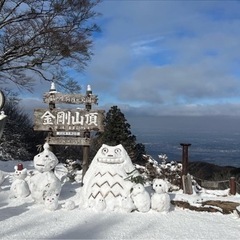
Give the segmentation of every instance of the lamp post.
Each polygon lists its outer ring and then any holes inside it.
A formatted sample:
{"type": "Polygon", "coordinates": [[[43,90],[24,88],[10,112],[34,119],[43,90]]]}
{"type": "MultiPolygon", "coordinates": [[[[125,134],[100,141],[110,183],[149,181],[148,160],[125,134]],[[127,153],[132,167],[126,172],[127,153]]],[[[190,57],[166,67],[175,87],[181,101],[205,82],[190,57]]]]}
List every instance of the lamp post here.
{"type": "Polygon", "coordinates": [[[91,100],[92,90],[90,85],[87,85],[86,96],[86,101],[88,102],[85,103],[85,107],[87,111],[91,110],[92,106],[91,104],[91,100]]]}
{"type": "MultiPolygon", "coordinates": [[[[51,84],[50,90],[49,91],[50,95],[53,95],[57,92],[56,89],[54,81],[52,81],[51,84]]],[[[50,101],[49,104],[49,109],[52,110],[56,108],[55,102],[54,101],[50,101]]]]}

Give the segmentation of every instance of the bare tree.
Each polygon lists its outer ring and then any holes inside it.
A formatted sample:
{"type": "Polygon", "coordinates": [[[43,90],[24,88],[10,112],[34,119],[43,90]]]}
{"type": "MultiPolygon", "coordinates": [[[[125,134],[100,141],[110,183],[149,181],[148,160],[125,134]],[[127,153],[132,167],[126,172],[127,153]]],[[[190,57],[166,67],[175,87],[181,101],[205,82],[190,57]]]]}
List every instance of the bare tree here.
{"type": "Polygon", "coordinates": [[[59,83],[63,81],[64,71],[70,68],[72,68],[78,71],[82,71],[86,65],[92,54],[91,50],[92,42],[92,34],[99,30],[97,25],[93,21],[99,14],[94,11],[94,7],[102,0],[0,0],[0,84],[5,84],[11,82],[25,89],[31,90],[36,78],[47,80],[55,79],[59,83]]]}

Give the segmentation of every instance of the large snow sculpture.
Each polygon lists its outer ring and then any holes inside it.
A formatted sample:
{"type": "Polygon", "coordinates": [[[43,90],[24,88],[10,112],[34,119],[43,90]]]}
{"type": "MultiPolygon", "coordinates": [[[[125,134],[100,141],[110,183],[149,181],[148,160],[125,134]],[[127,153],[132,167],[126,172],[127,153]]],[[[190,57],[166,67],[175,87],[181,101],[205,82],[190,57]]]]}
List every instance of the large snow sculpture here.
{"type": "Polygon", "coordinates": [[[100,211],[105,210],[113,210],[117,208],[121,208],[122,203],[122,198],[130,195],[130,191],[133,185],[131,181],[125,179],[132,175],[137,175],[138,173],[131,161],[131,160],[126,151],[121,144],[116,146],[109,146],[104,143],[97,153],[92,161],[90,166],[84,177],[83,182],[83,186],[81,194],[82,202],[85,207],[89,207],[100,211]]]}
{"type": "Polygon", "coordinates": [[[59,196],[61,191],[61,184],[60,180],[56,177],[53,171],[57,164],[58,164],[58,160],[57,157],[48,149],[50,148],[48,143],[45,143],[43,147],[44,149],[45,150],[34,157],[34,166],[37,171],[37,173],[33,175],[30,179],[30,183],[29,184],[32,198],[37,202],[42,203],[44,203],[47,196],[55,197],[58,199],[59,196]]]}
{"type": "Polygon", "coordinates": [[[13,198],[11,197],[19,198],[23,198],[27,197],[30,193],[29,187],[28,184],[25,179],[26,179],[27,175],[27,169],[25,168],[23,168],[23,164],[19,163],[18,165],[14,167],[15,170],[14,175],[14,179],[10,188],[10,193],[11,191],[10,197],[13,198]]]}
{"type": "Polygon", "coordinates": [[[151,198],[151,208],[156,211],[165,213],[169,212],[170,206],[170,197],[168,193],[168,191],[169,187],[167,182],[162,179],[154,179],[153,182],[153,188],[155,191],[151,198]]]}
{"type": "Polygon", "coordinates": [[[140,212],[148,212],[150,209],[150,205],[151,201],[149,193],[147,192],[142,184],[139,183],[135,185],[134,184],[131,195],[134,203],[136,207],[136,209],[140,212]]]}

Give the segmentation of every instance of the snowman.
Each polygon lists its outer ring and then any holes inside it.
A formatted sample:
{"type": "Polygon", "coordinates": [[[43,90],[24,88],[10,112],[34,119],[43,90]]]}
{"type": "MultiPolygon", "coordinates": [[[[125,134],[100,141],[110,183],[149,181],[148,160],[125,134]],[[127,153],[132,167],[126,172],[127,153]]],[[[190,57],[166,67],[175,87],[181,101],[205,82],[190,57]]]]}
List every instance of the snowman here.
{"type": "Polygon", "coordinates": [[[139,184],[134,185],[132,189],[131,195],[133,202],[136,207],[136,209],[140,212],[148,212],[150,209],[150,205],[151,201],[149,193],[147,192],[142,184],[138,183],[139,184]]]}
{"type": "Polygon", "coordinates": [[[169,186],[167,182],[162,179],[154,179],[153,182],[153,188],[155,191],[151,198],[151,208],[156,211],[160,212],[165,213],[169,212],[170,208],[170,197],[168,193],[169,186]]]}
{"type": "Polygon", "coordinates": [[[27,169],[25,168],[23,168],[23,164],[19,163],[18,165],[14,167],[15,170],[14,175],[14,179],[10,188],[10,198],[23,198],[27,197],[30,193],[29,187],[28,184],[25,179],[26,179],[27,175],[27,169]]]}
{"type": "Polygon", "coordinates": [[[54,195],[52,196],[46,196],[44,203],[46,209],[51,211],[55,211],[58,207],[58,197],[54,195]]]}
{"type": "Polygon", "coordinates": [[[129,213],[136,209],[136,208],[131,197],[132,196],[122,196],[120,204],[121,208],[120,209],[121,211],[129,213]]]}
{"type": "Polygon", "coordinates": [[[29,181],[29,185],[31,193],[31,195],[35,202],[40,203],[45,203],[46,197],[50,196],[55,198],[55,201],[57,201],[61,191],[61,183],[54,173],[54,169],[58,163],[58,159],[57,158],[49,149],[50,147],[48,143],[45,143],[43,147],[44,151],[35,156],[33,162],[34,160],[34,166],[37,171],[30,179],[29,181]]]}

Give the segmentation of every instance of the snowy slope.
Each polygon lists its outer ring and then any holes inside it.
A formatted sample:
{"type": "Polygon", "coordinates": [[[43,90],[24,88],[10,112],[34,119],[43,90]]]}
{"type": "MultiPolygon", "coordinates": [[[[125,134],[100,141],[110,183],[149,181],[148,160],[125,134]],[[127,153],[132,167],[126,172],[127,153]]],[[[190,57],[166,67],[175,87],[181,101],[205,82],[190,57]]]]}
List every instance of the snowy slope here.
{"type": "MultiPolygon", "coordinates": [[[[171,211],[167,214],[158,213],[151,210],[147,213],[132,212],[132,213],[113,212],[109,211],[97,212],[93,210],[83,210],[79,204],[79,196],[81,187],[79,183],[66,182],[62,189],[61,195],[59,199],[59,208],[55,211],[50,211],[45,209],[43,205],[34,204],[30,196],[22,200],[16,199],[9,199],[11,181],[11,177],[8,177],[1,186],[0,197],[0,235],[1,239],[95,239],[238,239],[240,235],[240,220],[235,214],[223,215],[220,213],[214,213],[198,212],[171,207],[171,211]],[[72,210],[67,210],[62,207],[65,202],[73,199],[77,206],[72,210]]],[[[4,162],[0,161],[0,169],[8,175],[13,173],[17,161],[4,162]]],[[[187,196],[179,192],[171,193],[171,199],[184,199],[189,198],[190,201],[196,201],[199,196],[192,195],[187,196]]],[[[227,200],[240,202],[240,195],[228,196],[227,200]]],[[[33,162],[24,162],[24,166],[29,170],[33,169],[33,162]]],[[[215,197],[205,193],[202,197],[205,199],[215,197]]]]}

